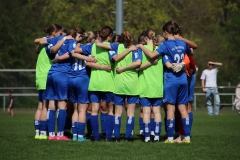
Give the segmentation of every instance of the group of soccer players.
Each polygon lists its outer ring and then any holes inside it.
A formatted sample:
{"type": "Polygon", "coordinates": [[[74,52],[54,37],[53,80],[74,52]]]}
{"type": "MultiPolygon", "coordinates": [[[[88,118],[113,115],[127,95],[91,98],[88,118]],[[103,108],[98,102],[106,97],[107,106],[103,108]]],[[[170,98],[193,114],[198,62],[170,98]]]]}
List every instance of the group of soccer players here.
{"type": "Polygon", "coordinates": [[[132,35],[125,29],[120,36],[113,36],[113,31],[111,27],[105,26],[98,32],[91,31],[87,32],[81,28],[71,29],[67,34],[60,25],[54,24],[43,30],[48,36],[34,40],[38,45],[37,49],[38,57],[36,68],[36,85],[39,92],[39,102],[34,121],[36,134],[34,139],[63,140],[70,140],[82,142],[90,140],[84,135],[86,127],[88,131],[88,135],[93,135],[93,141],[100,141],[98,116],[100,111],[101,117],[101,127],[105,141],[120,142],[121,122],[124,105],[125,107],[127,116],[124,142],[132,141],[135,119],[135,109],[138,102],[141,107],[140,126],[141,134],[145,137],[143,141],[148,142],[152,141],[157,142],[160,140],[161,129],[162,125],[161,106],[166,110],[165,124],[168,138],[163,143],[172,143],[177,142],[190,143],[190,132],[193,119],[191,111],[191,103],[193,95],[194,81],[192,77],[196,68],[193,58],[193,49],[197,49],[197,45],[193,42],[183,38],[181,29],[175,21],[169,21],[162,27],[163,35],[157,37],[154,29],[148,29],[139,35],[139,44],[134,44],[132,35]],[[177,123],[178,122],[182,137],[181,136],[174,140],[175,118],[177,123]],[[73,130],[71,139],[63,133],[66,128],[73,130]],[[57,135],[55,135],[55,121],[57,118],[57,135]],[[56,108],[58,109],[56,117],[56,108]],[[86,43],[83,43],[85,38],[86,43]]]}

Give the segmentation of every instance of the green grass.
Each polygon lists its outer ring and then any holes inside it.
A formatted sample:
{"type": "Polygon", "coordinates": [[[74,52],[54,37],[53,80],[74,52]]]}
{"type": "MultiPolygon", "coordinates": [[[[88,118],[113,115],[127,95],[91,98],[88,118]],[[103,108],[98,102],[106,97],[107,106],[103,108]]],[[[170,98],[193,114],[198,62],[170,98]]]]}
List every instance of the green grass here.
{"type": "MultiPolygon", "coordinates": [[[[239,159],[240,157],[239,147],[240,141],[240,117],[236,111],[232,111],[229,109],[223,109],[221,112],[222,116],[207,116],[206,110],[198,110],[194,112],[194,120],[191,137],[191,144],[164,144],[163,142],[157,143],[142,143],[138,136],[139,132],[138,115],[136,112],[135,131],[135,141],[130,143],[124,143],[123,141],[119,143],[107,142],[89,142],[55,141],[34,140],[34,128],[33,124],[34,110],[15,110],[15,117],[11,117],[5,112],[0,111],[0,159],[3,160],[13,159],[48,160],[59,160],[90,159],[101,159],[105,160],[120,159],[145,159],[149,160],[156,159],[161,159],[165,160],[174,159],[182,160],[185,159],[189,160],[196,159],[202,160],[223,159],[239,159]]],[[[122,122],[122,130],[124,130],[125,122],[122,122]]],[[[164,128],[163,130],[161,135],[165,135],[164,128]]]]}

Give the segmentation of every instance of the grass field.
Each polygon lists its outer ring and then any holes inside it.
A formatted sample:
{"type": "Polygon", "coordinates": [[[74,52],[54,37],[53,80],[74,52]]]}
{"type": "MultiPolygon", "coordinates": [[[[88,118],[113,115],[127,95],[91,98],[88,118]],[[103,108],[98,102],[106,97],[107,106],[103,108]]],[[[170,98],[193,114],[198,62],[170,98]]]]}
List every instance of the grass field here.
{"type": "MultiPolygon", "coordinates": [[[[167,160],[171,159],[184,160],[184,159],[189,160],[195,159],[204,160],[221,159],[236,160],[240,159],[240,150],[239,146],[240,142],[240,116],[238,115],[236,110],[224,109],[221,112],[222,116],[208,116],[205,109],[194,111],[194,119],[191,137],[191,144],[164,144],[163,142],[155,143],[143,143],[138,136],[139,132],[138,117],[136,113],[135,132],[134,130],[135,138],[134,142],[127,143],[123,141],[119,143],[107,142],[85,142],[57,141],[35,140],[34,138],[34,128],[33,124],[34,110],[15,110],[15,117],[11,117],[5,112],[0,111],[0,159],[3,160],[23,159],[36,160],[58,160],[93,159],[111,160],[114,159],[145,159],[149,160],[156,159],[160,159],[167,160]]],[[[125,122],[122,122],[122,130],[124,130],[125,122]]],[[[165,134],[164,128],[161,135],[165,134]]]]}

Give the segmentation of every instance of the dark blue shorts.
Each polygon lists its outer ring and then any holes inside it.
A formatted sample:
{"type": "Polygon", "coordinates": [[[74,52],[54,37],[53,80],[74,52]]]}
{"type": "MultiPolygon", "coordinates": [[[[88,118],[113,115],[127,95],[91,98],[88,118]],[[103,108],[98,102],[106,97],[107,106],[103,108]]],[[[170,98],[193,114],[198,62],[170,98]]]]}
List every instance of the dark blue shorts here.
{"type": "Polygon", "coordinates": [[[69,93],[69,99],[72,101],[70,102],[81,104],[89,103],[88,91],[89,79],[88,75],[82,75],[78,77],[69,77],[68,81],[69,93]]]}
{"type": "Polygon", "coordinates": [[[101,99],[102,101],[103,102],[113,102],[113,94],[112,92],[108,92],[94,91],[89,91],[90,99],[91,102],[96,103],[100,103],[101,99]]]}
{"type": "Polygon", "coordinates": [[[127,103],[130,104],[134,104],[139,102],[139,96],[137,95],[138,96],[126,95],[120,95],[114,94],[114,103],[115,105],[119,105],[123,106],[125,103],[125,99],[127,99],[127,103]]]}
{"type": "Polygon", "coordinates": [[[144,107],[159,106],[163,104],[162,98],[140,98],[139,101],[140,105],[144,107]]]}

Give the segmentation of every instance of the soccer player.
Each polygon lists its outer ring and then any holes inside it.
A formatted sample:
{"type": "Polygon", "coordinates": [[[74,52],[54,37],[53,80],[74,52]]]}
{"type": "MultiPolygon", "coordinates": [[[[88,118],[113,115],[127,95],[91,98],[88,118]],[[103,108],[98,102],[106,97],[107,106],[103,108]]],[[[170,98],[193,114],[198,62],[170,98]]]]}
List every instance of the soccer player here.
{"type": "MultiPolygon", "coordinates": [[[[90,55],[81,55],[74,52],[76,45],[76,43],[82,40],[83,29],[82,28],[78,28],[73,30],[73,33],[75,30],[76,34],[76,37],[72,34],[68,35],[72,37],[72,43],[68,42],[68,51],[75,58],[73,59],[71,71],[69,75],[69,80],[68,84],[70,92],[70,99],[74,104],[74,112],[72,118],[73,128],[72,126],[73,136],[73,141],[77,140],[81,142],[86,141],[88,140],[84,137],[84,133],[86,121],[86,112],[88,105],[89,101],[88,96],[88,91],[89,77],[87,74],[86,69],[86,65],[85,61],[97,61],[92,57],[87,57],[90,55]]],[[[59,57],[56,58],[59,59],[59,57]]]]}
{"type": "MultiPolygon", "coordinates": [[[[50,50],[49,55],[49,57],[56,57],[53,61],[54,62],[50,69],[48,73],[46,93],[46,99],[49,100],[48,118],[48,122],[49,140],[69,140],[69,138],[65,136],[64,135],[64,128],[66,120],[66,113],[67,115],[66,109],[68,97],[67,91],[68,87],[68,74],[71,68],[71,62],[72,60],[70,56],[71,56],[68,50],[68,44],[73,42],[71,41],[73,40],[65,40],[68,38],[64,36],[60,36],[53,38],[49,38],[44,41],[39,42],[42,44],[48,44],[48,49],[50,50]],[[57,136],[55,136],[55,113],[56,107],[55,109],[54,101],[57,101],[58,111],[57,121],[58,129],[57,136]],[[56,59],[59,55],[64,60],[58,59],[56,59]]],[[[71,37],[76,37],[76,31],[71,30],[71,31],[67,34],[73,36],[71,37]]]]}
{"type": "Polygon", "coordinates": [[[186,109],[187,99],[187,92],[188,90],[186,73],[181,70],[184,66],[182,62],[185,53],[191,54],[190,48],[188,47],[186,43],[182,40],[175,39],[174,35],[178,34],[178,27],[177,23],[173,21],[168,21],[162,28],[164,38],[168,40],[160,44],[159,48],[155,51],[150,51],[142,45],[138,45],[143,51],[146,55],[152,59],[158,56],[158,55],[162,55],[166,57],[170,63],[165,63],[166,69],[164,72],[164,97],[163,102],[166,103],[167,111],[167,130],[168,138],[164,143],[174,143],[173,137],[175,121],[174,117],[175,107],[176,102],[178,104],[178,108],[181,114],[182,118],[183,126],[185,134],[185,138],[182,142],[190,143],[190,134],[189,117],[186,109]],[[172,63],[177,63],[173,65],[172,63]]]}
{"type": "MultiPolygon", "coordinates": [[[[52,64],[52,62],[49,58],[46,52],[46,48],[45,47],[41,47],[39,43],[42,39],[43,38],[38,38],[34,41],[37,45],[38,43],[37,51],[38,57],[36,65],[36,85],[38,92],[38,107],[34,117],[35,135],[35,139],[47,139],[47,122],[46,120],[47,116],[46,96],[45,98],[46,93],[45,92],[46,88],[46,84],[48,72],[52,64]]],[[[52,24],[47,28],[44,29],[44,33],[49,34],[43,39],[50,38],[51,38],[59,36],[62,32],[62,28],[60,25],[56,24],[52,24]]]]}
{"type": "MultiPolygon", "coordinates": [[[[143,118],[144,128],[145,142],[150,142],[150,130],[154,131],[154,141],[157,142],[159,141],[159,137],[161,132],[161,118],[160,105],[162,105],[163,89],[163,72],[162,57],[160,56],[156,57],[155,59],[151,60],[143,52],[143,54],[141,49],[139,49],[138,52],[142,53],[143,57],[142,60],[142,65],[140,66],[139,77],[139,82],[140,90],[139,94],[140,100],[140,104],[143,108],[143,118]],[[151,106],[154,116],[154,122],[153,120],[154,125],[152,126],[150,125],[151,113],[151,106]],[[157,62],[156,64],[154,63],[157,62]]],[[[147,44],[143,45],[150,51],[152,51],[156,50],[156,39],[154,30],[150,29],[148,29],[147,31],[146,29],[144,36],[146,40],[147,44]]]]}
{"type": "MultiPolygon", "coordinates": [[[[88,106],[86,114],[86,121],[87,133],[86,137],[89,138],[90,138],[92,134],[91,119],[92,108],[91,103],[88,103],[88,106]]],[[[84,35],[84,39],[86,40],[86,44],[82,44],[81,47],[84,45],[87,45],[95,42],[95,41],[98,36],[96,31],[88,31],[90,32],[85,32],[84,35]]],[[[86,65],[86,70],[89,77],[90,79],[91,69],[91,68],[87,66],[86,65]]]]}
{"type": "Polygon", "coordinates": [[[118,142],[120,141],[120,135],[121,119],[124,103],[127,98],[127,116],[126,126],[125,141],[128,142],[132,136],[131,134],[134,127],[134,115],[136,103],[138,103],[139,98],[138,93],[138,73],[134,70],[140,66],[141,62],[142,56],[137,53],[137,47],[133,45],[133,40],[132,36],[129,31],[125,30],[121,33],[120,44],[115,43],[109,44],[100,43],[99,41],[96,41],[96,46],[115,51],[109,53],[110,58],[116,62],[114,68],[115,66],[114,80],[115,84],[114,93],[115,117],[114,124],[114,129],[115,141],[118,142]]]}
{"type": "MultiPolygon", "coordinates": [[[[193,101],[194,95],[194,85],[195,87],[194,74],[196,69],[196,65],[194,60],[192,56],[192,55],[185,54],[183,61],[184,62],[186,67],[185,72],[187,74],[188,86],[188,102],[186,108],[187,106],[187,111],[189,115],[189,117],[190,131],[191,131],[193,120],[193,116],[191,106],[193,101]]],[[[182,142],[182,139],[184,139],[184,132],[180,114],[177,110],[175,115],[177,123],[176,124],[175,131],[179,132],[181,134],[173,141],[180,143],[182,142]]]]}
{"type": "MultiPolygon", "coordinates": [[[[113,77],[113,73],[111,69],[111,65],[112,65],[108,55],[108,50],[97,47],[95,43],[91,43],[91,44],[83,46],[82,48],[76,48],[75,52],[79,53],[90,54],[96,58],[97,59],[97,63],[87,63],[87,66],[91,67],[91,76],[89,84],[89,88],[88,88],[90,96],[90,100],[92,108],[91,119],[91,123],[94,139],[94,141],[100,141],[99,129],[98,122],[98,115],[100,106],[100,102],[107,102],[107,105],[112,103],[108,103],[109,102],[113,101],[113,94],[112,94],[114,87],[113,77]]],[[[108,44],[111,39],[113,32],[112,28],[108,26],[104,26],[101,30],[99,34],[100,37],[103,42],[108,44]]],[[[108,105],[108,112],[109,115],[113,115],[113,106],[108,105]]],[[[111,129],[111,126],[107,126],[110,127],[111,129]]]]}
{"type": "MultiPolygon", "coordinates": [[[[187,74],[188,86],[188,102],[186,108],[187,106],[187,111],[189,115],[190,131],[191,131],[193,121],[193,117],[192,110],[191,108],[194,96],[194,88],[195,84],[194,75],[196,71],[196,66],[195,61],[192,54],[185,54],[184,57],[183,62],[184,62],[186,67],[185,72],[187,74]]],[[[177,110],[175,115],[177,120],[176,122],[177,122],[175,126],[175,135],[178,135],[180,132],[180,135],[173,141],[180,143],[182,142],[182,139],[184,139],[184,132],[181,117],[179,111],[177,110]],[[176,133],[177,132],[179,133],[176,133]]],[[[190,48],[192,51],[193,53],[193,49],[197,49],[197,44],[187,39],[183,38],[182,30],[180,26],[179,27],[179,31],[177,35],[174,35],[175,38],[183,40],[190,48]]]]}
{"type": "MultiPolygon", "coordinates": [[[[139,122],[140,136],[144,136],[144,130],[143,115],[143,109],[141,105],[140,107],[140,111],[139,122]]],[[[143,31],[138,37],[138,44],[141,44],[145,45],[146,43],[144,35],[145,31],[143,31]]]]}

